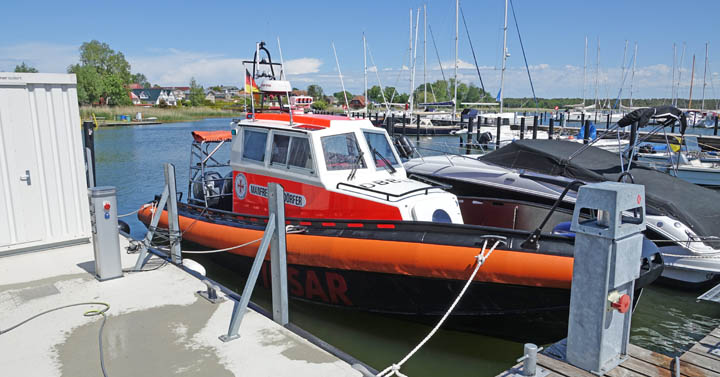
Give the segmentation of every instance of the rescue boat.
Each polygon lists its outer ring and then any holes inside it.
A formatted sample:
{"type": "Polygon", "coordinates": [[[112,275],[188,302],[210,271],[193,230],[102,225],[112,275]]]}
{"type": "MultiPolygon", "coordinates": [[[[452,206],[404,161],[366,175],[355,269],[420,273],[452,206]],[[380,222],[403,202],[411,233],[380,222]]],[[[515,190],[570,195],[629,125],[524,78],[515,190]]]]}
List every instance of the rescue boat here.
{"type": "MultiPolygon", "coordinates": [[[[284,187],[286,223],[294,230],[286,236],[289,293],[292,297],[325,305],[407,317],[427,322],[436,322],[446,311],[476,267],[476,258],[488,238],[505,240],[486,261],[444,327],[520,340],[551,341],[566,336],[573,260],[573,237],[542,232],[537,248],[525,249],[520,245],[532,234],[528,231],[463,223],[463,208],[447,185],[408,176],[385,129],[374,127],[370,120],[325,115],[255,112],[231,123],[231,131],[194,132],[187,201],[178,203],[179,221],[183,239],[213,249],[229,248],[261,238],[268,218],[268,183],[275,182],[284,187]],[[229,164],[222,164],[217,152],[225,144],[231,145],[229,164]]],[[[227,266],[247,275],[258,248],[258,242],[215,255],[227,266]]],[[[637,289],[657,278],[663,267],[653,243],[647,242],[640,279],[636,283],[637,289]]],[[[140,210],[137,217],[147,225],[153,216],[152,206],[140,210]]],[[[261,271],[261,284],[269,286],[268,261],[261,271]]],[[[489,205],[485,214],[475,211],[472,216],[497,216],[489,205]]],[[[167,227],[167,213],[161,216],[159,227],[167,227]]]]}

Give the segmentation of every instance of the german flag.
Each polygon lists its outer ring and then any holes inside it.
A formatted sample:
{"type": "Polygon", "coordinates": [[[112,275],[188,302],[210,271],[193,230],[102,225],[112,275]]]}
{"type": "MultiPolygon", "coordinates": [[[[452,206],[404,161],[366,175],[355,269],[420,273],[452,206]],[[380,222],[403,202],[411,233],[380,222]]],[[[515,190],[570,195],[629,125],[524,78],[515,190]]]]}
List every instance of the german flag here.
{"type": "Polygon", "coordinates": [[[245,88],[245,92],[248,93],[259,93],[259,90],[254,80],[248,70],[246,68],[245,88]]]}

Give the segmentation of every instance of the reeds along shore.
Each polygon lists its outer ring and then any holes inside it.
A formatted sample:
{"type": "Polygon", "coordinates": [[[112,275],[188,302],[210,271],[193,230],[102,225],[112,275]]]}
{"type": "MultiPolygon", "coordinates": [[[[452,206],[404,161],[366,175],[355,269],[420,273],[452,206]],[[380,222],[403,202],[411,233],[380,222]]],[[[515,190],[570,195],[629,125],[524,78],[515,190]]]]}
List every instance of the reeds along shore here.
{"type": "Polygon", "coordinates": [[[85,106],[80,107],[81,119],[92,119],[93,113],[98,120],[98,123],[102,125],[105,121],[118,121],[120,115],[125,115],[134,120],[136,113],[140,112],[144,120],[152,117],[156,118],[160,122],[176,122],[199,119],[217,117],[229,117],[238,116],[238,112],[228,110],[216,109],[209,107],[178,107],[166,108],[148,107],[126,106],[99,106],[95,107],[85,106]]]}

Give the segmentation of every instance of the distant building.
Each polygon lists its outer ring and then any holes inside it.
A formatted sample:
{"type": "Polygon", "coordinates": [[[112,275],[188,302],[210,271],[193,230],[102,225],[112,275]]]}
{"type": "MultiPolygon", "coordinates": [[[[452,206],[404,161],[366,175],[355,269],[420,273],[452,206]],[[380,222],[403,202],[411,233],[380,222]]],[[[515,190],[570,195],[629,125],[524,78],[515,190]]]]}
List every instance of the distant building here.
{"type": "Polygon", "coordinates": [[[326,100],[324,101],[330,105],[334,105],[337,104],[338,100],[336,97],[332,96],[325,96],[324,100],[326,100]]]}
{"type": "Polygon", "coordinates": [[[216,99],[215,94],[215,92],[211,90],[210,90],[206,92],[205,100],[211,102],[211,103],[215,103],[216,99]]]}
{"type": "Polygon", "coordinates": [[[355,96],[349,101],[349,105],[351,108],[356,109],[364,108],[366,104],[366,101],[364,96],[355,96]]]}
{"type": "Polygon", "coordinates": [[[133,89],[131,92],[131,98],[135,106],[151,106],[160,105],[160,103],[164,101],[169,106],[177,106],[177,100],[172,91],[161,88],[151,88],[147,89],[133,89]]]}
{"type": "Polygon", "coordinates": [[[128,85],[128,89],[132,90],[137,89],[143,89],[143,86],[141,84],[137,83],[132,83],[128,85]]]}
{"type": "Polygon", "coordinates": [[[189,97],[190,89],[190,87],[163,87],[162,89],[167,90],[165,91],[172,92],[177,101],[183,100],[189,97]]]}

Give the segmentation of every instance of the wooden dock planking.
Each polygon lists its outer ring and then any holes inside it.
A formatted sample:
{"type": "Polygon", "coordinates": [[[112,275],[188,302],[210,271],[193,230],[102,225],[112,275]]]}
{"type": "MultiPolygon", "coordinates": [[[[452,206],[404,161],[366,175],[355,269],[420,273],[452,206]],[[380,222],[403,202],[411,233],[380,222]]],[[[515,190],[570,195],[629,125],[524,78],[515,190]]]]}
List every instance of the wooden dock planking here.
{"type": "MultiPolygon", "coordinates": [[[[680,357],[680,372],[682,377],[720,377],[720,327],[715,329],[707,336],[695,344],[680,357]]],[[[628,359],[616,368],[608,372],[605,376],[614,377],[674,377],[675,359],[671,357],[661,354],[630,344],[628,348],[628,359]]],[[[538,354],[537,368],[543,368],[552,372],[547,376],[556,377],[560,376],[585,377],[596,377],[596,375],[578,368],[556,358],[557,351],[564,352],[567,340],[563,340],[550,347],[543,353],[538,354]]],[[[516,364],[513,368],[498,375],[497,377],[505,377],[515,375],[521,375],[522,364],[516,364]]]]}

